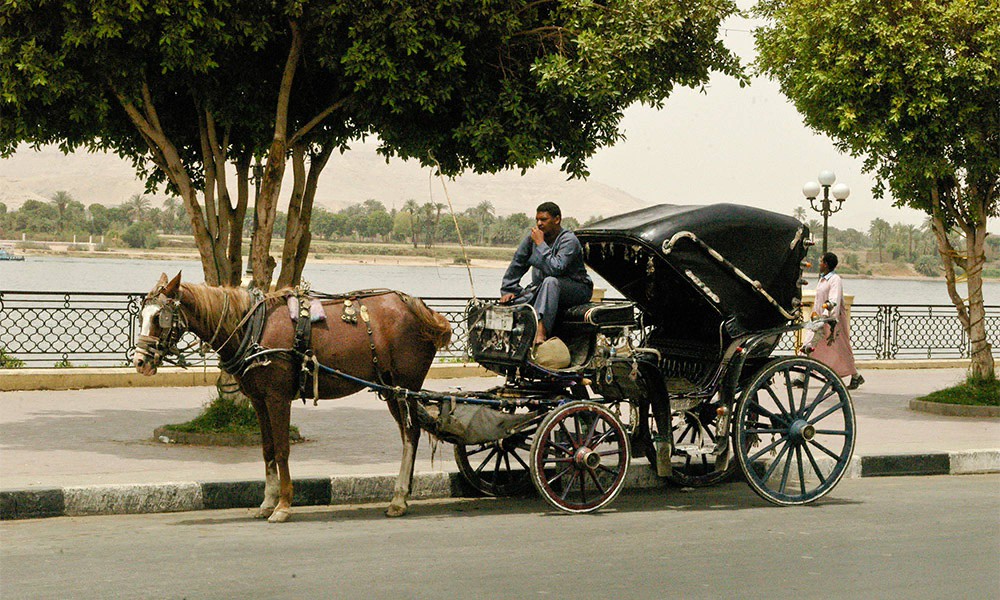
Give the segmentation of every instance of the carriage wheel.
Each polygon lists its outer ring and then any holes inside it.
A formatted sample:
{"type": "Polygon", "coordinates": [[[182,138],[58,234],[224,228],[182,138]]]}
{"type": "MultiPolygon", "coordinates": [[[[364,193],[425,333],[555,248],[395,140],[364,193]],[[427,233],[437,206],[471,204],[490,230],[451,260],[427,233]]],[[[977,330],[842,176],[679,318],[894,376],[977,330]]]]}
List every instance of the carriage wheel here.
{"type": "Polygon", "coordinates": [[[581,513],[594,511],[612,501],[623,487],[630,459],[630,450],[627,432],[620,420],[604,406],[588,401],[576,401],[557,407],[543,420],[532,442],[530,472],[536,488],[549,504],[563,511],[581,513]]]}
{"type": "MultiPolygon", "coordinates": [[[[732,459],[722,471],[716,471],[716,456],[711,452],[719,435],[718,428],[718,402],[705,402],[691,409],[672,413],[673,446],[671,475],[666,478],[676,485],[684,487],[703,487],[722,482],[730,478],[738,468],[736,461],[732,459]]],[[[633,446],[640,444],[644,454],[651,465],[655,467],[657,459],[655,446],[653,439],[657,433],[657,425],[648,408],[644,405],[641,417],[647,425],[645,429],[633,437],[633,446]]]]}
{"type": "Polygon", "coordinates": [[[751,486],[758,495],[775,504],[792,505],[809,503],[823,496],[836,486],[846,471],[853,452],[855,441],[855,416],[850,396],[842,380],[828,367],[813,359],[801,357],[789,357],[770,362],[754,377],[743,393],[735,413],[734,440],[739,464],[751,486]],[[801,386],[793,385],[796,380],[802,380],[801,386]]]}
{"type": "Polygon", "coordinates": [[[456,445],[454,451],[455,459],[460,472],[468,483],[476,490],[488,496],[514,496],[522,494],[532,485],[528,461],[531,448],[531,436],[535,431],[529,430],[498,441],[469,445],[456,445]]]}
{"type": "MultiPolygon", "coordinates": [[[[686,487],[701,487],[713,485],[724,481],[732,476],[738,468],[736,461],[730,461],[724,469],[716,471],[716,456],[712,453],[719,435],[725,436],[728,432],[718,432],[719,411],[720,404],[713,402],[704,402],[690,409],[672,412],[673,446],[671,475],[667,479],[675,484],[686,487]]],[[[655,448],[652,460],[655,461],[655,448]]]]}

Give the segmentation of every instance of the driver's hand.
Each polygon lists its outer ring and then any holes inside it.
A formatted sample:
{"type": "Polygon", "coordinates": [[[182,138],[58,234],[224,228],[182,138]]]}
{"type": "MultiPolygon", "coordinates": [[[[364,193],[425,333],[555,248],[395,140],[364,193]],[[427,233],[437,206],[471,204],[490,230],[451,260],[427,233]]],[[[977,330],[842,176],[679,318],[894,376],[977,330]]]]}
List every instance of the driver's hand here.
{"type": "Polygon", "coordinates": [[[507,304],[514,300],[517,296],[513,293],[508,293],[500,297],[499,304],[507,304]]]}
{"type": "Polygon", "coordinates": [[[544,241],[544,234],[542,230],[537,227],[533,227],[531,231],[531,237],[533,241],[536,245],[541,245],[544,241]]]}

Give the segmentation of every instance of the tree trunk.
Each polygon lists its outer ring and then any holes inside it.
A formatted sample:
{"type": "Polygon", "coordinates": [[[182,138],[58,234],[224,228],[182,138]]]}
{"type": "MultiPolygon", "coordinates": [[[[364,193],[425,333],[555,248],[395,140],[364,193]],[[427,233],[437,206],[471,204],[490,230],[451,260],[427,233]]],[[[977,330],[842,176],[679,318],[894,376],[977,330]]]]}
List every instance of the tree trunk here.
{"type": "Polygon", "coordinates": [[[293,192],[289,203],[288,222],[282,255],[281,268],[277,283],[277,288],[297,286],[301,281],[301,274],[306,262],[311,241],[310,227],[312,210],[319,177],[332,153],[333,147],[329,145],[310,157],[308,176],[304,167],[305,157],[305,144],[295,146],[292,153],[294,180],[293,192]]]}
{"type": "Polygon", "coordinates": [[[938,245],[938,249],[945,271],[948,293],[957,311],[957,315],[971,344],[971,359],[969,375],[973,379],[986,380],[995,378],[995,366],[985,328],[985,311],[982,287],[982,270],[985,259],[986,216],[973,223],[962,222],[966,245],[966,255],[958,254],[952,246],[942,214],[942,199],[936,186],[932,186],[932,226],[938,245]],[[957,288],[956,265],[964,270],[968,294],[968,304],[960,295],[957,288]]]}

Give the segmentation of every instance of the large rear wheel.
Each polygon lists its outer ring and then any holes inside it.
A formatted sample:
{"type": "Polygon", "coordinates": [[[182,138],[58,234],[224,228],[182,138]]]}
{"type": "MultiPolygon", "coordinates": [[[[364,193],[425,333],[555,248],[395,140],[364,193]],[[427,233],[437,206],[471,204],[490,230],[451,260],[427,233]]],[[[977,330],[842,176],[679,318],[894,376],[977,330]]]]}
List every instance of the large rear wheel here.
{"type": "Polygon", "coordinates": [[[630,459],[629,435],[619,419],[604,406],[588,401],[575,401],[558,407],[548,414],[539,427],[532,444],[530,470],[531,476],[537,490],[548,503],[559,510],[575,513],[592,512],[611,502],[618,494],[624,485],[630,459]]]}
{"type": "Polygon", "coordinates": [[[852,401],[844,383],[829,367],[813,359],[802,357],[790,357],[772,361],[754,376],[742,395],[735,414],[734,443],[740,466],[753,490],[762,497],[775,504],[786,505],[806,504],[822,497],[834,488],[846,472],[853,454],[856,432],[852,401]]]}

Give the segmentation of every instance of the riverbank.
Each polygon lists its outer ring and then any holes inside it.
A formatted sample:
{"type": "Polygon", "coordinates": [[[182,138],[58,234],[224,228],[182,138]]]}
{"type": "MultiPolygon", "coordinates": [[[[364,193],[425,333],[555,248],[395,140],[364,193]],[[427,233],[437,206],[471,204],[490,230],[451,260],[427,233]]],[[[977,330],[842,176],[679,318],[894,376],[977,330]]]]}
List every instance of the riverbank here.
{"type": "MultiPolygon", "coordinates": [[[[33,256],[62,257],[97,259],[151,260],[180,261],[200,261],[200,257],[195,249],[187,250],[172,248],[164,250],[130,249],[125,248],[100,251],[51,250],[31,249],[19,250],[19,254],[29,258],[33,256]]],[[[309,256],[309,263],[353,265],[365,264],[376,265],[426,267],[445,267],[464,268],[465,265],[453,258],[412,255],[340,254],[320,252],[309,256]]],[[[469,262],[471,267],[503,269],[509,265],[508,260],[473,258],[469,262]]],[[[510,254],[513,255],[514,248],[509,248],[510,254]]],[[[460,249],[456,248],[456,254],[460,255],[460,249]]]]}

